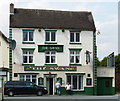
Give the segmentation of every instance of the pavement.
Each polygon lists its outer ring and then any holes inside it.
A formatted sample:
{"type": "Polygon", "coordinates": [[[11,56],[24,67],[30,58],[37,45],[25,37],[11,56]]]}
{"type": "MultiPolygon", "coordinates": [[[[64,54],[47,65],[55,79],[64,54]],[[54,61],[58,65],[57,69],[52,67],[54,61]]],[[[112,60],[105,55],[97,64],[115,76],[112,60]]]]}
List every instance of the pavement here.
{"type": "Polygon", "coordinates": [[[113,96],[86,96],[82,95],[84,96],[79,95],[65,96],[55,96],[57,95],[53,96],[48,95],[42,96],[34,96],[36,95],[29,96],[25,95],[23,96],[19,95],[19,96],[10,97],[6,96],[4,97],[4,101],[116,101],[120,101],[120,100],[119,100],[120,96],[117,95],[113,96]]]}

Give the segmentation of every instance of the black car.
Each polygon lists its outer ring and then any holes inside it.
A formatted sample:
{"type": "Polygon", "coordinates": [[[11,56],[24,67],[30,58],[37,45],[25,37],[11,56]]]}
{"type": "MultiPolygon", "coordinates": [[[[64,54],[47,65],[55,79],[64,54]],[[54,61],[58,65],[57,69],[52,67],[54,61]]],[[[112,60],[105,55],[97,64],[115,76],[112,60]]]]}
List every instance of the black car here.
{"type": "Polygon", "coordinates": [[[48,93],[47,89],[44,87],[38,86],[32,82],[26,81],[7,81],[4,86],[4,94],[10,96],[12,96],[20,94],[35,94],[39,96],[40,96],[44,95],[48,93]]]}

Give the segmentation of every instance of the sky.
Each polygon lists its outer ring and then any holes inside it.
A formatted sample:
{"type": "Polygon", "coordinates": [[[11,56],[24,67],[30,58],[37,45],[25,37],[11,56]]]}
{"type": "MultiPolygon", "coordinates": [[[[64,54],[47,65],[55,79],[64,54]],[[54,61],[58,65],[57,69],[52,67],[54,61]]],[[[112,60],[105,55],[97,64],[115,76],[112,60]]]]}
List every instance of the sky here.
{"type": "Polygon", "coordinates": [[[15,8],[23,8],[40,9],[46,9],[70,11],[91,11],[94,18],[95,24],[97,30],[96,33],[99,31],[101,32],[99,33],[101,34],[97,35],[97,39],[98,57],[100,60],[104,57],[109,55],[110,53],[115,52],[115,54],[118,54],[118,0],[0,0],[0,29],[7,37],[9,33],[9,4],[14,2],[15,8]]]}

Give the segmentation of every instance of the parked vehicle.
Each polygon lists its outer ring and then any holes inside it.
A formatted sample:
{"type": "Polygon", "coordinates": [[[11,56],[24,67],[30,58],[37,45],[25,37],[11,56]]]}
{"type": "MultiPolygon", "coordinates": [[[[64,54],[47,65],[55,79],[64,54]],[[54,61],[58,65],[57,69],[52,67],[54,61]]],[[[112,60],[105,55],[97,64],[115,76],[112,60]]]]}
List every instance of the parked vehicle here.
{"type": "Polygon", "coordinates": [[[20,94],[35,94],[39,96],[40,96],[44,95],[48,93],[47,89],[44,87],[39,86],[33,83],[34,82],[26,81],[7,81],[4,86],[4,93],[5,95],[12,96],[20,94]]]}

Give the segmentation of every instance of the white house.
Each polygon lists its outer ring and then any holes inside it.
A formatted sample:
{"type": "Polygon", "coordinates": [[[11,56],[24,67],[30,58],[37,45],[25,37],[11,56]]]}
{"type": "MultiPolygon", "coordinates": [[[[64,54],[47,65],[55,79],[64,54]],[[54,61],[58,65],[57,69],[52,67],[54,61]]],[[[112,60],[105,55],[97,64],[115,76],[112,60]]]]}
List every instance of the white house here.
{"type": "Polygon", "coordinates": [[[0,88],[2,83],[1,81],[2,79],[2,75],[4,79],[4,81],[5,81],[9,80],[9,76],[8,72],[9,66],[9,45],[7,37],[0,31],[0,88]]]}
{"type": "Polygon", "coordinates": [[[32,9],[14,8],[14,4],[11,4],[10,21],[10,39],[16,41],[16,48],[12,51],[11,49],[10,54],[11,59],[10,68],[11,68],[10,75],[10,80],[14,80],[31,81],[37,84],[42,86],[46,86],[49,94],[54,95],[56,91],[55,88],[55,83],[59,80],[62,86],[61,89],[61,94],[66,94],[65,87],[66,83],[70,83],[73,89],[71,94],[85,94],[90,95],[97,94],[97,70],[95,61],[96,57],[96,30],[91,12],[84,12],[66,11],[48,10],[32,9]]]}

